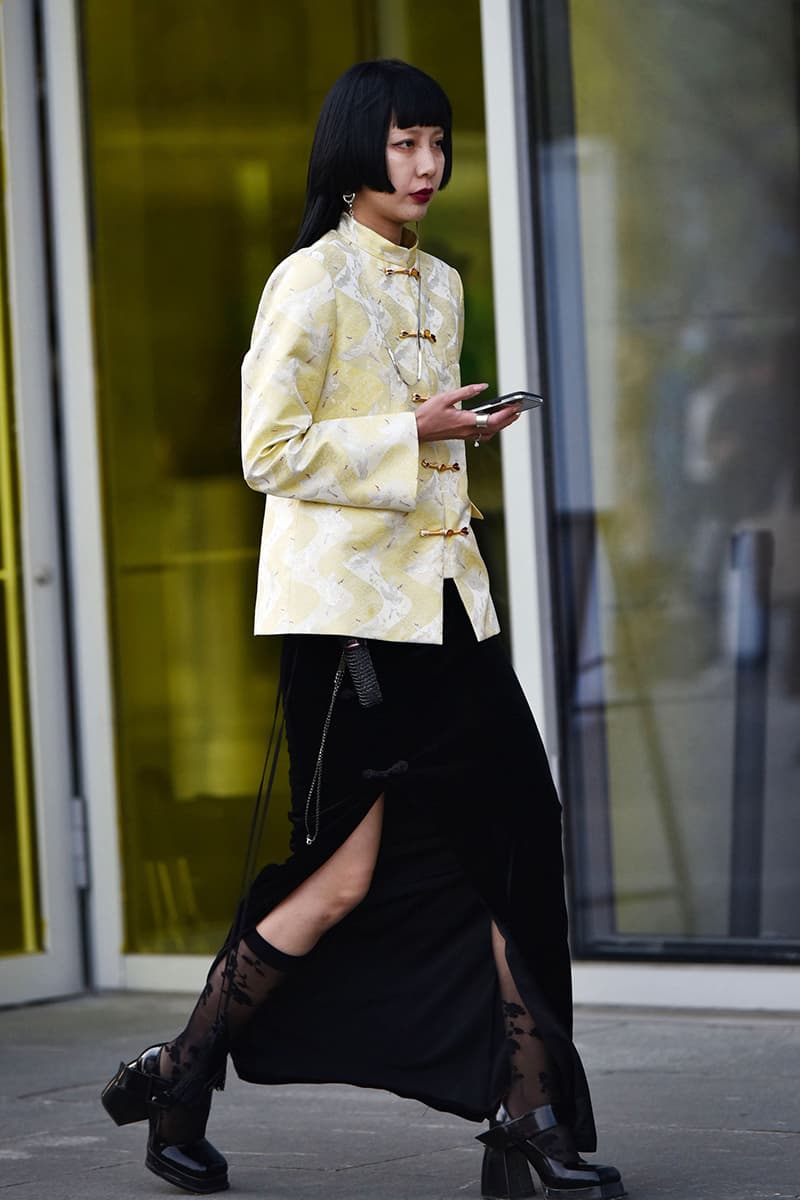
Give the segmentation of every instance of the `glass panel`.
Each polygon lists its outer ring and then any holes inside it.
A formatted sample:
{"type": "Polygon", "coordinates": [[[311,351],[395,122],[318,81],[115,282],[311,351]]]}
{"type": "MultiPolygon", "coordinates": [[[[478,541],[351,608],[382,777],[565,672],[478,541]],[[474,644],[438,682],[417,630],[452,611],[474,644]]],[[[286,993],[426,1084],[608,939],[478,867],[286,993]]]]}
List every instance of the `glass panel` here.
{"type": "MultiPolygon", "coordinates": [[[[242,483],[238,448],[239,369],[264,281],[294,240],[302,209],[307,156],[319,105],[329,85],[352,61],[380,54],[403,56],[438,75],[451,93],[458,120],[455,180],[422,229],[423,244],[463,270],[469,308],[463,378],[494,380],[478,2],[286,4],[273,0],[195,0],[191,5],[165,5],[158,0],[83,0],[83,16],[93,212],[99,389],[113,642],[127,951],[208,951],[216,948],[227,926],[237,893],[250,807],[261,769],[276,683],[277,641],[251,637],[256,565],[263,501],[242,483]]],[[[484,546],[497,575],[503,560],[498,451],[484,447],[474,497],[487,516],[484,546]]],[[[287,779],[279,777],[267,834],[267,854],[281,854],[286,838],[287,779]]]]}
{"type": "Polygon", "coordinates": [[[19,498],[11,368],[7,342],[8,300],[5,261],[5,215],[0,195],[0,955],[33,953],[43,948],[37,873],[36,832],[30,764],[28,709],[25,676],[25,637],[19,538],[19,498]]]}
{"type": "Polygon", "coordinates": [[[550,0],[528,9],[537,130],[550,387],[554,517],[560,592],[567,786],[572,821],[575,928],[580,950],[750,957],[796,957],[800,947],[800,807],[800,571],[800,425],[796,401],[800,263],[798,240],[798,4],[793,0],[754,5],[747,0],[700,4],[692,0],[550,0]]]}

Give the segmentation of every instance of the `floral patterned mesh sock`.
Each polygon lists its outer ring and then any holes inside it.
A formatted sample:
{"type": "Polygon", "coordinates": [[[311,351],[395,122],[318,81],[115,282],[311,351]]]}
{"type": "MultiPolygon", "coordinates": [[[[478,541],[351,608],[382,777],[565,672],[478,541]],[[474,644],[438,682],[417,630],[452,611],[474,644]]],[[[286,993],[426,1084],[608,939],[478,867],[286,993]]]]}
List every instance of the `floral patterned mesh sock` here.
{"type": "Polygon", "coordinates": [[[510,1116],[515,1119],[535,1108],[554,1103],[556,1099],[552,1070],[547,1049],[525,1004],[515,983],[505,956],[505,942],[495,928],[493,940],[511,1068],[511,1084],[503,1104],[510,1116]]]}
{"type": "Polygon", "coordinates": [[[186,1142],[203,1136],[210,1106],[210,1093],[216,1080],[222,1080],[228,1052],[237,1035],[267,998],[303,958],[286,954],[271,945],[254,930],[244,936],[234,952],[223,955],[213,966],[184,1031],[162,1048],[159,1070],[163,1079],[175,1081],[172,1093],[174,1106],[160,1114],[158,1132],[163,1140],[176,1143],[186,1142]]]}

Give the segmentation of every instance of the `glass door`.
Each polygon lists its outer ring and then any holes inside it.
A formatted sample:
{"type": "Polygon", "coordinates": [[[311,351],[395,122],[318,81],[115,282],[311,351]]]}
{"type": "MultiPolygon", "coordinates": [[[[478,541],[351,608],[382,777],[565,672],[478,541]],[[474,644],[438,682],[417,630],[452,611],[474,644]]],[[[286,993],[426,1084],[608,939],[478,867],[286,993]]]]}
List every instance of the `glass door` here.
{"type": "Polygon", "coordinates": [[[31,4],[16,0],[0,9],[3,180],[0,192],[0,1005],[74,992],[82,986],[77,886],[73,868],[71,824],[76,806],[71,777],[58,533],[57,484],[53,438],[51,374],[47,353],[48,337],[41,209],[30,201],[39,191],[31,4]]]}
{"type": "Polygon", "coordinates": [[[695,2],[691,0],[544,0],[524,5],[538,196],[542,337],[548,368],[552,521],[561,650],[560,677],[576,950],[593,955],[795,963],[800,957],[800,739],[800,431],[796,393],[800,321],[800,121],[798,117],[800,6],[796,0],[695,2]]]}

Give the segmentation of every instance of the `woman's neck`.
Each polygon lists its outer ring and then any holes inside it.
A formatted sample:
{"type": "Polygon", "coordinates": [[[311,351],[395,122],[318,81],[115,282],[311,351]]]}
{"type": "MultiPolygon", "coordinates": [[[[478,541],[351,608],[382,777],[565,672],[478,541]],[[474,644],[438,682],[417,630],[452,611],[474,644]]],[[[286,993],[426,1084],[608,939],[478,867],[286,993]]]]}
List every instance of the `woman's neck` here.
{"type": "Polygon", "coordinates": [[[360,213],[357,204],[353,204],[352,217],[361,224],[388,240],[399,246],[408,246],[409,232],[403,222],[398,222],[374,213],[360,213]]]}

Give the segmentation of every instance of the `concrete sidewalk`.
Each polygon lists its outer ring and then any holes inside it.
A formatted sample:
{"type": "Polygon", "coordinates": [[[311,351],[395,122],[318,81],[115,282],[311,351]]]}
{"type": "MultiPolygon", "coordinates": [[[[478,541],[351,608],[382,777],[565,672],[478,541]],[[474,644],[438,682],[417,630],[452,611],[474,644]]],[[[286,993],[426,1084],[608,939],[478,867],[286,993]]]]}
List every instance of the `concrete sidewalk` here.
{"type": "MultiPolygon", "coordinates": [[[[761,1200],[800,1197],[800,1024],[791,1017],[588,1009],[577,1013],[577,1041],[589,1073],[601,1136],[599,1159],[620,1166],[632,1200],[761,1200]]],[[[119,1062],[180,1027],[190,1002],[188,997],[125,994],[88,997],[0,1012],[0,1196],[13,1200],[127,1200],[186,1196],[143,1169],[144,1125],[116,1128],[99,1106],[98,1093],[119,1062]]],[[[232,1077],[224,1094],[217,1097],[209,1133],[230,1162],[231,1194],[277,1200],[455,1200],[478,1200],[481,1148],[473,1139],[478,1127],[385,1094],[338,1086],[269,1089],[249,1087],[232,1077]]]]}

